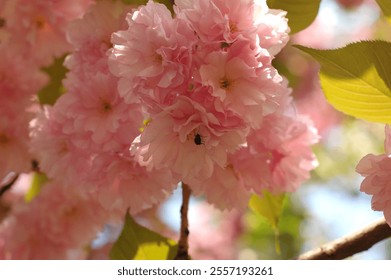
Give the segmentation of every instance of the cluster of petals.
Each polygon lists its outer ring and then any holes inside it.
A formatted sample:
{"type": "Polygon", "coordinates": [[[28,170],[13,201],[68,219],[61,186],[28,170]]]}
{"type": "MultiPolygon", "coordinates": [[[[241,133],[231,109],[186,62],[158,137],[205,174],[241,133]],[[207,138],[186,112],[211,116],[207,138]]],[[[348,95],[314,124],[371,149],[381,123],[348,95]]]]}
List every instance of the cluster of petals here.
{"type": "Polygon", "coordinates": [[[361,184],[360,190],[365,193],[372,196],[372,209],[378,211],[382,211],[387,222],[391,227],[391,177],[390,173],[391,167],[391,128],[387,125],[385,128],[385,154],[378,155],[368,154],[361,159],[355,170],[365,178],[361,184]]]}
{"type": "Polygon", "coordinates": [[[4,21],[4,28],[7,35],[7,43],[18,49],[19,55],[22,54],[27,58],[32,60],[38,65],[49,65],[55,57],[61,56],[66,52],[71,50],[70,45],[66,40],[65,31],[68,24],[72,21],[82,16],[88,7],[94,1],[90,0],[37,0],[33,1],[27,0],[15,0],[11,1],[5,1],[4,7],[0,12],[0,16],[4,21]]]}
{"type": "Polygon", "coordinates": [[[75,48],[64,64],[70,69],[63,83],[67,92],[58,99],[53,107],[46,108],[34,123],[32,133],[32,147],[43,171],[51,178],[67,184],[89,189],[96,194],[96,197],[107,210],[112,213],[112,218],[121,218],[129,207],[132,213],[136,213],[157,202],[164,199],[176,184],[169,170],[163,169],[151,172],[151,168],[140,165],[129,153],[129,145],[138,134],[143,121],[142,111],[139,104],[126,103],[117,90],[118,78],[109,73],[107,52],[110,47],[110,35],[124,24],[125,12],[130,8],[119,2],[110,2],[104,1],[93,5],[83,18],[75,21],[69,26],[67,37],[75,48]]]}
{"type": "Polygon", "coordinates": [[[89,241],[95,238],[96,233],[100,230],[107,218],[108,212],[103,209],[94,197],[86,192],[81,192],[76,189],[69,186],[63,186],[56,183],[49,183],[44,186],[39,195],[28,204],[21,205],[16,209],[4,220],[0,226],[0,259],[52,259],[85,258],[86,252],[83,247],[87,246],[89,241]]]}
{"type": "Polygon", "coordinates": [[[174,19],[166,6],[150,1],[136,10],[118,1],[58,0],[8,1],[0,14],[6,21],[5,36],[0,32],[0,43],[11,44],[26,57],[31,57],[29,63],[7,65],[7,59],[0,60],[0,81],[0,105],[6,108],[0,118],[0,153],[7,144],[7,157],[12,158],[7,166],[0,165],[0,177],[11,171],[25,171],[15,169],[25,157],[37,159],[41,171],[47,175],[49,182],[32,202],[14,210],[0,227],[0,257],[9,259],[74,258],[82,254],[81,248],[90,242],[107,221],[120,219],[129,208],[132,215],[164,200],[180,181],[190,185],[195,195],[204,195],[207,201],[221,209],[244,208],[253,192],[261,194],[264,189],[277,193],[295,191],[317,163],[309,147],[318,140],[310,121],[291,112],[290,92],[285,81],[271,64],[274,57],[287,42],[289,29],[284,12],[268,9],[265,1],[239,0],[176,0],[174,19]],[[20,94],[32,97],[48,79],[36,70],[69,51],[64,63],[69,70],[62,84],[66,91],[53,106],[45,106],[31,123],[30,134],[27,127],[32,115],[27,115],[30,99],[26,98],[21,110],[14,110],[20,94]],[[6,125],[21,119],[23,126],[10,128],[6,125]],[[14,112],[27,112],[22,118],[14,112]],[[31,61],[33,71],[27,71],[31,61]]]}
{"type": "Polygon", "coordinates": [[[0,148],[2,159],[0,166],[0,179],[10,172],[28,172],[31,168],[32,156],[29,152],[29,124],[38,110],[37,94],[49,81],[48,77],[42,72],[41,67],[50,65],[56,57],[60,57],[70,50],[70,44],[66,41],[65,29],[69,22],[82,16],[87,8],[92,2],[91,0],[74,0],[70,1],[56,0],[41,0],[35,1],[16,0],[12,1],[1,1],[0,8],[0,112],[0,148]]]}
{"type": "Polygon", "coordinates": [[[1,156],[0,167],[0,180],[10,172],[27,172],[30,168],[31,157],[28,150],[29,144],[29,121],[33,118],[34,104],[32,100],[33,96],[48,80],[46,76],[38,71],[34,64],[19,57],[13,50],[9,50],[7,45],[0,45],[0,147],[0,152],[1,156]]]}
{"type": "Polygon", "coordinates": [[[162,168],[156,171],[141,165],[129,154],[130,143],[138,134],[143,118],[139,104],[127,104],[117,91],[118,79],[109,72],[106,53],[110,46],[110,34],[124,25],[124,15],[130,8],[119,2],[102,1],[92,6],[83,18],[74,21],[68,27],[67,38],[73,51],[66,59],[65,64],[69,71],[63,82],[66,93],[59,98],[53,106],[45,106],[31,123],[30,139],[28,145],[32,157],[38,161],[40,170],[47,175],[51,183],[45,184],[44,189],[31,203],[22,206],[20,211],[15,210],[7,220],[3,222],[0,232],[0,251],[3,258],[22,259],[58,259],[83,257],[81,248],[89,243],[108,221],[120,221],[128,209],[134,214],[165,199],[176,185],[176,181],[172,178],[170,170],[162,168]]]}
{"type": "Polygon", "coordinates": [[[309,179],[310,173],[318,164],[318,163],[310,147],[320,139],[310,119],[302,115],[293,115],[280,112],[276,112],[265,117],[262,125],[259,129],[253,130],[248,134],[246,145],[242,145],[238,150],[228,156],[227,164],[223,168],[219,167],[215,168],[211,177],[205,180],[195,179],[188,183],[193,187],[195,194],[204,195],[209,202],[222,209],[245,209],[252,193],[256,193],[261,196],[265,190],[275,194],[296,191],[305,180],[309,179]]]}
{"type": "Polygon", "coordinates": [[[252,192],[262,193],[263,188],[274,192],[293,191],[309,176],[309,172],[316,166],[316,161],[310,149],[311,145],[317,142],[318,137],[310,122],[294,115],[288,116],[285,111],[291,110],[290,92],[285,81],[272,65],[273,58],[287,42],[289,29],[284,11],[268,9],[265,1],[242,0],[238,1],[208,0],[190,1],[176,0],[174,6],[175,16],[163,5],[150,1],[126,16],[128,28],[114,33],[112,37],[113,46],[109,59],[110,71],[119,78],[118,89],[125,102],[132,104],[140,104],[148,120],[141,134],[132,142],[131,153],[143,167],[159,169],[169,168],[176,179],[190,185],[196,195],[204,195],[209,202],[220,208],[244,208],[252,192]]]}

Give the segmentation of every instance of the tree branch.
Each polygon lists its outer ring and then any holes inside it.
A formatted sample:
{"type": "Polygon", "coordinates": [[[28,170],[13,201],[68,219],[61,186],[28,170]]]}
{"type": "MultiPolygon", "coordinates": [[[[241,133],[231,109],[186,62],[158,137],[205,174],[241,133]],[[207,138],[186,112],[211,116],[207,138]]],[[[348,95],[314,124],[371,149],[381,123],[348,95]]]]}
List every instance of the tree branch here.
{"type": "Polygon", "coordinates": [[[367,250],[377,243],[391,236],[391,228],[384,219],[378,221],[373,223],[362,230],[347,236],[343,237],[331,242],[324,245],[320,247],[305,253],[297,257],[298,260],[338,260],[346,258],[360,252],[367,250]]]}
{"type": "Polygon", "coordinates": [[[189,254],[188,253],[188,238],[189,234],[188,223],[188,214],[189,202],[191,194],[191,190],[190,190],[189,186],[184,183],[182,183],[182,204],[180,212],[181,214],[181,222],[180,235],[178,243],[178,249],[176,257],[173,259],[178,260],[189,260],[190,258],[189,254]]]}

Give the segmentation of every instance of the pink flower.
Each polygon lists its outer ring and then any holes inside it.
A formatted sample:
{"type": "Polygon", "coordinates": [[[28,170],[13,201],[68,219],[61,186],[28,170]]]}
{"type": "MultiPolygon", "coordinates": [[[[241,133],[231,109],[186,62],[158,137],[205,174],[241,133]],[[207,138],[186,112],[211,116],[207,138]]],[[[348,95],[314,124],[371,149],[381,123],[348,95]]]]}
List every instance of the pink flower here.
{"type": "Polygon", "coordinates": [[[258,53],[261,52],[260,47],[266,50],[272,55],[276,55],[288,41],[288,34],[290,30],[287,24],[286,13],[282,11],[269,9],[264,0],[259,1],[235,0],[208,0],[192,1],[178,0],[174,9],[179,18],[183,18],[190,22],[192,28],[200,39],[199,46],[202,52],[207,53],[218,50],[235,42],[242,41],[246,41],[251,44],[253,50],[258,53]]]}
{"type": "Polygon", "coordinates": [[[106,152],[121,152],[128,149],[131,142],[138,134],[138,130],[142,123],[141,107],[137,105],[127,105],[117,91],[118,79],[109,72],[107,61],[107,51],[110,47],[110,34],[124,25],[125,12],[130,8],[118,2],[100,2],[92,6],[82,19],[74,21],[67,30],[68,37],[76,49],[65,61],[65,65],[70,69],[63,83],[68,92],[59,98],[55,106],[67,119],[67,125],[63,128],[63,132],[74,145],[88,152],[93,156],[97,153],[106,152]]]}
{"type": "Polygon", "coordinates": [[[0,152],[1,156],[0,165],[0,181],[10,172],[27,172],[30,170],[32,157],[29,152],[29,138],[28,125],[30,120],[28,115],[19,115],[14,113],[12,114],[6,114],[3,109],[2,113],[0,117],[0,152]]]}
{"type": "Polygon", "coordinates": [[[35,97],[38,92],[48,81],[48,77],[40,71],[40,69],[30,61],[23,58],[9,45],[0,45],[0,100],[1,106],[7,107],[13,110],[20,111],[24,111],[32,104],[31,100],[35,97]]]}
{"type": "Polygon", "coordinates": [[[230,52],[213,52],[206,57],[206,64],[200,67],[200,73],[203,84],[211,87],[211,95],[215,96],[223,104],[224,108],[217,110],[231,110],[245,119],[251,127],[259,127],[263,116],[276,110],[278,104],[275,97],[279,92],[269,90],[271,86],[277,88],[282,79],[276,72],[273,78],[265,67],[263,70],[260,65],[249,65],[235,53],[233,56],[230,52]]]}
{"type": "Polygon", "coordinates": [[[87,46],[102,44],[106,44],[108,50],[111,46],[111,34],[120,29],[125,29],[125,14],[131,10],[130,6],[126,6],[121,2],[114,2],[100,1],[90,6],[83,17],[75,20],[70,23],[67,28],[67,37],[70,43],[74,46],[77,51],[80,51],[87,46]]]}
{"type": "Polygon", "coordinates": [[[133,215],[139,212],[163,201],[172,191],[176,186],[178,182],[173,178],[170,169],[149,170],[145,167],[140,166],[133,157],[123,154],[117,154],[102,154],[97,156],[94,160],[93,167],[90,173],[89,188],[95,194],[95,198],[110,215],[111,220],[121,221],[128,208],[133,215]]]}
{"type": "Polygon", "coordinates": [[[184,180],[194,178],[192,177],[207,178],[212,175],[214,163],[223,168],[226,165],[227,153],[234,151],[244,140],[247,130],[239,118],[231,117],[222,114],[209,112],[199,104],[186,97],[178,97],[177,102],[170,106],[162,109],[161,113],[156,114],[140,136],[139,143],[134,142],[133,152],[139,155],[141,164],[154,167],[158,169],[164,167],[170,168],[184,180]]]}
{"type": "Polygon", "coordinates": [[[67,41],[65,35],[65,28],[69,22],[81,16],[87,7],[93,1],[89,0],[78,1],[76,0],[69,1],[59,0],[37,0],[35,1],[21,0],[7,2],[4,18],[6,22],[6,27],[11,35],[9,43],[23,45],[22,53],[29,59],[32,60],[40,66],[50,64],[54,57],[58,57],[70,50],[70,46],[67,41]]]}
{"type": "Polygon", "coordinates": [[[239,181],[243,188],[261,194],[264,188],[274,193],[291,192],[295,191],[302,183],[310,177],[310,171],[314,169],[317,165],[316,159],[311,150],[311,146],[319,140],[316,131],[308,120],[302,116],[291,117],[277,113],[266,116],[260,129],[251,131],[247,139],[247,145],[236,152],[230,158],[231,166],[234,169],[239,181]]]}
{"type": "Polygon", "coordinates": [[[226,210],[238,209],[243,210],[247,208],[249,199],[251,194],[244,186],[241,181],[241,177],[234,168],[232,164],[228,163],[224,168],[217,165],[214,166],[212,175],[208,178],[195,178],[188,181],[183,181],[191,187],[194,195],[203,196],[207,202],[219,209],[226,210]]]}
{"type": "MultiPolygon", "coordinates": [[[[191,61],[190,55],[192,51],[192,43],[195,37],[185,22],[173,20],[170,12],[164,5],[149,1],[146,6],[143,6],[132,14],[128,14],[127,19],[129,26],[128,30],[116,32],[112,37],[112,42],[114,45],[110,58],[110,64],[111,70],[116,76],[120,77],[119,90],[121,94],[129,102],[138,102],[138,95],[143,94],[154,96],[156,87],[158,92],[164,91],[165,95],[175,95],[179,91],[187,88],[186,79],[190,79],[189,70],[189,65],[191,61]]],[[[163,99],[167,98],[164,96],[159,99],[163,99]]]]}
{"type": "Polygon", "coordinates": [[[4,222],[0,228],[0,245],[2,239],[4,243],[2,250],[6,259],[61,259],[74,258],[72,252],[89,244],[104,224],[107,218],[107,214],[88,194],[81,192],[75,188],[64,187],[55,183],[51,183],[44,186],[40,194],[29,203],[21,206],[4,222]]]}
{"type": "Polygon", "coordinates": [[[118,139],[127,139],[127,146],[138,134],[138,129],[142,123],[142,117],[139,105],[127,105],[117,92],[117,78],[108,73],[96,72],[98,73],[84,73],[84,81],[77,80],[79,77],[72,75],[64,82],[71,87],[70,91],[66,94],[60,97],[55,106],[61,110],[73,124],[64,133],[69,134],[77,145],[82,144],[83,147],[91,150],[113,150],[117,145],[117,150],[122,151],[124,142],[118,143],[118,139]]]}
{"type": "Polygon", "coordinates": [[[391,179],[390,172],[391,166],[390,145],[391,127],[387,125],[385,128],[386,139],[385,137],[385,146],[386,154],[378,155],[369,154],[362,158],[356,167],[356,171],[364,177],[365,177],[361,185],[360,190],[372,196],[372,209],[378,211],[382,211],[387,222],[391,227],[391,179]]]}
{"type": "Polygon", "coordinates": [[[107,219],[108,213],[88,194],[76,188],[59,186],[55,184],[45,185],[39,196],[30,203],[37,204],[30,207],[39,212],[37,214],[40,218],[38,225],[45,236],[54,243],[58,243],[67,248],[79,248],[87,244],[94,239],[96,235],[102,228],[107,219]]]}
{"type": "Polygon", "coordinates": [[[255,36],[254,15],[254,1],[216,0],[185,1],[179,0],[175,1],[175,11],[179,18],[184,18],[190,22],[191,26],[197,34],[201,41],[206,45],[211,44],[220,49],[220,43],[225,43],[229,44],[235,41],[237,38],[242,36],[251,37],[251,32],[255,36]]]}
{"type": "Polygon", "coordinates": [[[85,176],[90,168],[91,155],[88,151],[78,148],[74,143],[71,138],[64,133],[68,126],[73,126],[60,110],[53,108],[46,108],[32,124],[31,137],[31,151],[39,163],[40,167],[46,174],[50,178],[58,180],[60,182],[74,182],[75,179],[81,181],[83,176],[85,176]]]}
{"type": "Polygon", "coordinates": [[[29,170],[31,165],[31,156],[28,151],[29,143],[29,123],[33,116],[31,108],[33,104],[32,100],[39,90],[47,81],[47,77],[40,72],[35,66],[28,61],[23,60],[13,49],[8,48],[8,45],[0,46],[0,149],[1,159],[0,164],[0,180],[9,172],[25,172],[29,170]]]}
{"type": "MultiPolygon", "coordinates": [[[[120,29],[124,29],[126,12],[131,9],[118,1],[113,2],[103,1],[99,1],[88,10],[82,19],[76,20],[70,23],[67,29],[67,38],[76,50],[71,55],[67,57],[65,64],[71,71],[73,76],[71,80],[79,79],[82,81],[88,79],[88,75],[94,73],[98,70],[106,73],[108,71],[107,58],[107,52],[111,47],[111,34],[120,29]]],[[[72,84],[71,82],[66,88],[70,89],[72,84]]]]}
{"type": "Polygon", "coordinates": [[[255,11],[255,24],[257,27],[257,34],[260,46],[265,49],[273,56],[274,56],[280,52],[282,48],[286,45],[289,39],[288,33],[291,31],[288,25],[288,21],[286,17],[286,12],[281,10],[270,9],[264,5],[265,1],[254,1],[263,3],[258,3],[257,9],[255,11]]]}

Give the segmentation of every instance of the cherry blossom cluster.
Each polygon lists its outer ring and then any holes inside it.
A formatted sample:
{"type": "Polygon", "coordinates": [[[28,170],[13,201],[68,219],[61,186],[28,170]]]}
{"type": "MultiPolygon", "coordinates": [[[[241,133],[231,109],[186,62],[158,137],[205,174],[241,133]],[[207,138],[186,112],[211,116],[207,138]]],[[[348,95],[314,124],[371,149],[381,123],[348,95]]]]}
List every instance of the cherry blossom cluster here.
{"type": "Polygon", "coordinates": [[[1,113],[0,120],[0,152],[1,156],[0,167],[0,180],[10,172],[29,172],[32,158],[29,152],[29,123],[34,117],[37,107],[36,96],[38,91],[48,82],[48,77],[39,68],[50,65],[55,57],[61,56],[66,52],[71,50],[70,45],[66,40],[65,29],[68,23],[83,15],[86,8],[91,4],[93,0],[74,0],[68,1],[64,0],[54,1],[39,0],[35,1],[21,0],[6,1],[0,2],[0,109],[1,113]]]}
{"type": "Polygon", "coordinates": [[[18,205],[0,225],[0,258],[28,259],[39,258],[77,258],[85,256],[83,249],[108,221],[120,221],[128,209],[134,214],[162,202],[180,182],[188,184],[195,195],[204,196],[208,202],[221,209],[245,208],[251,194],[268,190],[275,193],[296,191],[317,163],[310,146],[318,141],[318,134],[307,117],[296,114],[287,83],[272,65],[272,60],[288,41],[289,28],[283,11],[269,9],[263,0],[221,0],[175,1],[173,16],[166,6],[150,1],[145,6],[130,7],[120,1],[54,0],[36,1],[19,0],[0,3],[0,18],[4,19],[0,27],[0,153],[6,160],[0,160],[0,178],[11,172],[28,172],[32,159],[38,162],[40,170],[50,179],[40,194],[29,203],[18,205]],[[39,69],[51,64],[54,58],[67,54],[64,64],[69,70],[62,84],[66,92],[51,106],[39,106],[35,95],[49,80],[39,69]]]}
{"type": "Polygon", "coordinates": [[[273,192],[294,191],[317,164],[309,146],[317,141],[316,132],[308,121],[292,112],[290,93],[285,81],[271,64],[274,57],[287,42],[289,29],[284,11],[269,10],[264,1],[245,1],[201,0],[197,1],[176,1],[174,18],[165,6],[151,1],[127,17],[128,29],[114,33],[112,39],[114,45],[109,58],[110,71],[119,78],[119,93],[127,103],[141,105],[147,117],[147,121],[142,133],[133,141],[132,152],[140,164],[154,169],[169,168],[175,177],[191,186],[195,194],[204,195],[208,201],[220,208],[245,207],[250,194],[254,192],[261,194],[265,188],[273,192]]]}
{"type": "Polygon", "coordinates": [[[369,154],[362,158],[356,167],[356,171],[364,177],[365,177],[361,185],[360,190],[365,193],[372,196],[372,209],[376,211],[382,211],[387,222],[391,227],[391,196],[390,183],[391,175],[390,177],[391,163],[391,128],[388,124],[385,128],[385,143],[384,141],[385,154],[375,155],[369,154]]]}

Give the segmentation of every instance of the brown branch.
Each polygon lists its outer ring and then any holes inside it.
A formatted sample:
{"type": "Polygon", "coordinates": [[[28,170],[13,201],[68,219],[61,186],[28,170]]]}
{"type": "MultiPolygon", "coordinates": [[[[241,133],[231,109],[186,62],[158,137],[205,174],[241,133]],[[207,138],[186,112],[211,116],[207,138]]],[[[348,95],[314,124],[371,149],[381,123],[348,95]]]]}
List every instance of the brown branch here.
{"type": "Polygon", "coordinates": [[[15,174],[13,178],[9,182],[4,185],[0,187],[0,198],[1,198],[3,194],[7,192],[17,180],[19,176],[19,174],[15,174]]]}
{"type": "Polygon", "coordinates": [[[182,204],[180,212],[181,216],[181,222],[180,235],[178,243],[178,250],[176,255],[175,260],[189,260],[190,258],[188,251],[188,238],[189,234],[188,223],[188,214],[189,202],[191,194],[191,190],[190,190],[189,186],[184,183],[182,183],[182,204]]]}
{"type": "Polygon", "coordinates": [[[357,253],[367,250],[377,243],[391,236],[391,228],[384,219],[382,219],[373,223],[362,230],[338,239],[324,245],[320,247],[305,253],[297,257],[298,260],[338,260],[346,258],[352,256],[357,253]]]}

